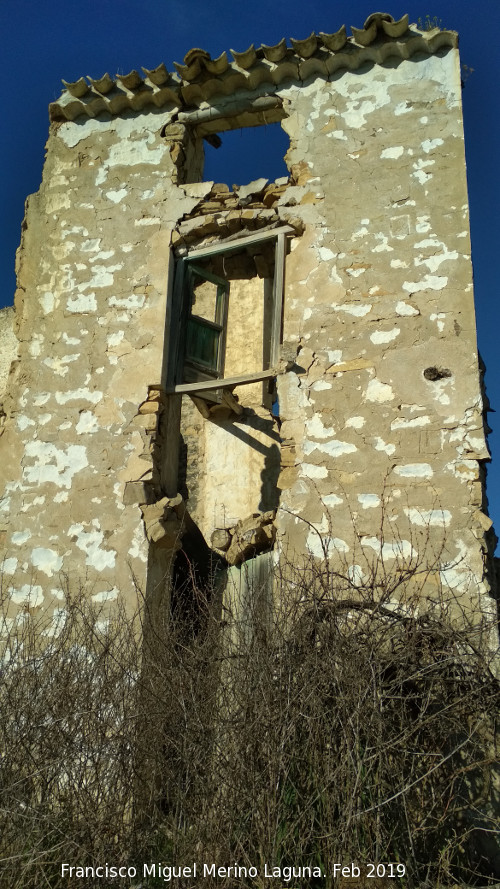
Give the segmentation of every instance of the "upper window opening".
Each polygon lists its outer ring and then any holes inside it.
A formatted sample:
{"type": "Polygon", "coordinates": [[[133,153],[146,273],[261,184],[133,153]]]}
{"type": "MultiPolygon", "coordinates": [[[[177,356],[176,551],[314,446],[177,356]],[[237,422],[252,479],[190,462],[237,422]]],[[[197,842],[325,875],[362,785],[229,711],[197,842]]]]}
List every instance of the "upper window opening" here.
{"type": "Polygon", "coordinates": [[[230,188],[234,185],[242,185],[264,176],[271,181],[290,175],[283,158],[289,147],[289,139],[279,123],[242,128],[220,133],[222,144],[218,149],[205,142],[205,162],[203,180],[227,184],[230,188]]]}

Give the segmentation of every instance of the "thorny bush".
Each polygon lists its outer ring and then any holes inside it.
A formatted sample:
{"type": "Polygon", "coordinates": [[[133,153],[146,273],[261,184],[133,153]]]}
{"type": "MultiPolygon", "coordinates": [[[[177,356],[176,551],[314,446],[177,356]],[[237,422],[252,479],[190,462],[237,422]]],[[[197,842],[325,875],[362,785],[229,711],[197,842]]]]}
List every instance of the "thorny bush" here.
{"type": "MultiPolygon", "coordinates": [[[[163,623],[147,621],[149,602],[142,602],[140,624],[119,611],[107,626],[84,598],[67,596],[64,615],[52,630],[33,614],[4,624],[4,651],[1,671],[0,772],[0,886],[4,889],[59,889],[72,883],[61,877],[61,865],[134,864],[139,877],[122,885],[164,885],[163,880],[142,881],[142,862],[255,866],[260,878],[197,878],[201,887],[263,886],[264,866],[320,866],[327,878],[293,881],[302,887],[333,886],[333,862],[404,862],[407,876],[401,881],[369,881],[369,885],[450,886],[459,881],[483,885],[499,865],[494,805],[498,792],[494,721],[500,691],[482,624],[450,623],[445,607],[429,610],[403,600],[410,573],[400,565],[380,583],[376,576],[354,583],[351,571],[332,573],[318,561],[274,575],[272,598],[269,584],[241,593],[214,582],[210,590],[189,588],[197,613],[165,614],[163,623]]],[[[116,886],[116,880],[78,879],[78,887],[116,886]]],[[[265,886],[283,885],[283,881],[265,880],[265,886]]]]}

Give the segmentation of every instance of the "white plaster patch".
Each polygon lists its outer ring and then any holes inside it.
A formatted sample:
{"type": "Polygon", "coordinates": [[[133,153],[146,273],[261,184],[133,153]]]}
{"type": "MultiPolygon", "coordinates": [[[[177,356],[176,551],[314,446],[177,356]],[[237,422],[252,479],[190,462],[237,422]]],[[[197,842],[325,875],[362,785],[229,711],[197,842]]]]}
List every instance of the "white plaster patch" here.
{"type": "Polygon", "coordinates": [[[92,313],[97,310],[97,305],[95,293],[91,292],[87,294],[80,293],[78,296],[72,296],[67,299],[66,306],[68,312],[75,314],[83,314],[92,313]]]}
{"type": "Polygon", "coordinates": [[[438,526],[445,527],[449,525],[453,515],[447,510],[441,509],[433,509],[429,510],[414,508],[405,508],[404,511],[412,524],[421,527],[438,526]]]}
{"type": "Polygon", "coordinates": [[[49,368],[54,374],[61,376],[66,376],[69,369],[67,365],[77,360],[81,356],[78,354],[72,354],[74,355],[65,356],[61,358],[53,358],[49,357],[43,360],[43,364],[49,368]]]}
{"type": "MultiPolygon", "coordinates": [[[[95,265],[92,268],[92,276],[90,280],[81,284],[79,284],[77,288],[80,293],[91,287],[100,288],[111,286],[114,282],[114,272],[122,269],[123,264],[119,263],[111,266],[95,265]]],[[[113,255],[114,251],[110,251],[109,256],[113,255]]]]}
{"type": "Polygon", "coordinates": [[[90,253],[98,251],[101,243],[101,238],[94,239],[89,239],[81,243],[81,250],[84,252],[88,252],[90,253]]]}
{"type": "Polygon", "coordinates": [[[375,537],[361,537],[361,545],[372,549],[384,559],[401,558],[409,558],[418,555],[417,551],[414,549],[409,541],[400,539],[389,543],[383,543],[375,537]]]}
{"type": "Polygon", "coordinates": [[[443,332],[445,325],[445,321],[446,315],[443,313],[433,313],[429,316],[429,320],[436,321],[439,332],[443,332]]]}
{"type": "Polygon", "coordinates": [[[429,222],[430,217],[426,215],[424,216],[417,216],[417,223],[415,227],[417,233],[423,234],[428,232],[431,230],[431,226],[429,222]]]}
{"type": "Polygon", "coordinates": [[[12,543],[16,545],[22,545],[30,539],[32,535],[30,531],[26,529],[26,530],[18,532],[14,532],[11,537],[12,543]]]}
{"type": "Polygon", "coordinates": [[[311,528],[307,538],[306,545],[309,552],[315,557],[321,559],[329,558],[338,553],[346,553],[350,550],[347,543],[341,539],[334,537],[323,535],[311,528]]]}
{"type": "Polygon", "coordinates": [[[332,388],[332,383],[321,379],[314,382],[311,386],[311,390],[316,392],[321,391],[327,390],[332,388]]]}
{"type": "Polygon", "coordinates": [[[319,247],[317,250],[319,257],[321,261],[329,261],[336,258],[336,254],[333,253],[330,248],[324,247],[319,247]]]}
{"type": "Polygon", "coordinates": [[[341,362],[342,358],[342,350],[328,350],[327,353],[328,359],[332,364],[336,364],[341,362]]]}
{"type": "Polygon", "coordinates": [[[459,255],[457,251],[449,251],[445,249],[442,253],[433,255],[426,257],[416,257],[414,260],[414,266],[426,265],[431,273],[435,272],[443,262],[450,261],[456,261],[459,255]]]}
{"type": "Polygon", "coordinates": [[[445,468],[451,472],[455,477],[465,481],[472,481],[478,478],[478,465],[475,460],[461,459],[462,460],[449,462],[445,468]]]}
{"type": "Polygon", "coordinates": [[[324,427],[321,416],[318,414],[314,414],[312,418],[306,421],[306,429],[308,434],[316,438],[329,438],[333,435],[335,431],[333,427],[324,427]]]}
{"type": "Polygon", "coordinates": [[[366,420],[363,416],[354,416],[346,420],[345,425],[346,428],[354,428],[358,429],[362,428],[365,424],[366,420]]]}
{"type": "Polygon", "coordinates": [[[422,427],[431,423],[430,417],[426,415],[407,419],[403,417],[394,419],[391,423],[391,429],[392,431],[400,429],[422,427]]]}
{"type": "Polygon", "coordinates": [[[390,401],[394,398],[394,393],[392,387],[388,384],[386,384],[375,378],[369,381],[364,398],[368,401],[378,403],[382,403],[390,401]]]}
{"type": "Polygon", "coordinates": [[[369,313],[372,308],[372,304],[352,304],[346,303],[341,305],[333,306],[334,310],[338,312],[344,312],[351,315],[358,317],[363,317],[369,313]]]}
{"type": "Polygon", "coordinates": [[[343,504],[343,499],[334,494],[330,494],[326,495],[322,495],[321,498],[323,505],[329,508],[334,508],[339,505],[343,504]]]}
{"type": "Polygon", "coordinates": [[[131,545],[129,551],[130,558],[137,558],[145,564],[147,561],[147,546],[143,529],[141,525],[137,525],[134,531],[131,545]]]}
{"type": "Polygon", "coordinates": [[[67,491],[60,491],[62,492],[58,492],[53,498],[53,501],[57,503],[67,502],[68,500],[68,495],[67,491]]]}
{"type": "Polygon", "coordinates": [[[127,189],[123,188],[118,190],[112,190],[105,193],[109,200],[116,204],[120,203],[127,194],[127,189]]]}
{"type": "Polygon", "coordinates": [[[52,443],[40,441],[27,442],[25,454],[36,461],[33,466],[24,466],[23,475],[27,482],[34,484],[52,483],[59,487],[70,489],[73,476],[88,465],[87,455],[85,447],[78,445],[71,445],[58,447],[52,443]]]}
{"type": "Polygon", "coordinates": [[[403,289],[410,293],[422,291],[430,289],[438,291],[444,289],[447,285],[449,278],[442,276],[425,275],[421,281],[417,282],[411,282],[405,281],[403,284],[403,289]]]}
{"type": "Polygon", "coordinates": [[[110,258],[115,255],[115,250],[108,250],[106,251],[100,251],[94,256],[90,258],[90,263],[94,263],[98,261],[106,260],[110,258]]]}
{"type": "Polygon", "coordinates": [[[387,443],[380,437],[376,437],[374,446],[375,450],[385,452],[389,457],[395,453],[396,447],[393,443],[387,443]]]}
{"type": "Polygon", "coordinates": [[[439,138],[434,139],[430,140],[429,139],[425,140],[421,143],[421,147],[426,154],[427,154],[435,148],[444,144],[443,139],[439,138]]]}
{"type": "Polygon", "coordinates": [[[75,428],[76,434],[91,434],[96,432],[99,430],[99,426],[96,416],[90,411],[81,411],[78,423],[75,428]]]}
{"type": "Polygon", "coordinates": [[[125,331],[121,330],[107,336],[107,342],[108,348],[118,346],[122,341],[124,337],[124,332],[125,331]]]}
{"type": "Polygon", "coordinates": [[[85,400],[95,404],[102,400],[103,394],[101,391],[96,390],[92,392],[87,388],[82,388],[63,392],[56,392],[55,397],[58,404],[65,404],[69,401],[76,400],[85,400]]]}
{"type": "Polygon", "coordinates": [[[18,563],[18,559],[14,557],[5,558],[1,564],[1,570],[4,574],[9,575],[13,575],[17,568],[18,563]]]}
{"type": "Polygon", "coordinates": [[[113,296],[108,299],[108,305],[111,307],[122,307],[131,309],[134,308],[141,308],[145,302],[145,295],[141,293],[133,294],[127,297],[119,298],[113,296]]]}
{"type": "Polygon", "coordinates": [[[358,494],[357,498],[363,509],[374,508],[378,507],[381,501],[379,496],[375,494],[358,494]]]}
{"type": "Polygon", "coordinates": [[[407,268],[408,266],[408,262],[397,259],[390,261],[391,268],[397,269],[400,268],[407,268]]]}
{"type": "Polygon", "coordinates": [[[382,151],[380,155],[380,159],[397,159],[403,155],[404,151],[404,146],[394,146],[396,147],[387,148],[382,151]]]}
{"type": "Polygon", "coordinates": [[[33,333],[31,341],[29,345],[29,354],[33,357],[38,357],[41,353],[41,347],[44,341],[43,335],[37,333],[33,333]]]}
{"type": "Polygon", "coordinates": [[[99,603],[103,603],[116,600],[118,596],[118,588],[114,587],[109,590],[105,590],[95,594],[91,596],[93,602],[99,603]]]}
{"type": "Polygon", "coordinates": [[[356,240],[362,238],[364,239],[369,233],[367,227],[366,229],[366,224],[362,224],[361,228],[352,233],[352,240],[356,240]]]}
{"type": "Polygon", "coordinates": [[[367,267],[362,267],[354,268],[350,267],[352,268],[346,268],[346,273],[350,276],[356,278],[363,274],[367,269],[367,267]]]}
{"type": "Polygon", "coordinates": [[[370,340],[376,345],[388,343],[392,341],[398,337],[400,333],[400,329],[396,327],[389,331],[376,331],[370,335],[370,340]]]}
{"type": "Polygon", "coordinates": [[[86,564],[100,572],[108,568],[112,569],[115,565],[116,555],[116,551],[112,550],[104,550],[100,546],[104,539],[103,532],[95,528],[89,531],[85,531],[82,523],[74,523],[68,530],[67,534],[71,537],[76,537],[75,543],[80,550],[86,553],[86,564]]]}
{"type": "Polygon", "coordinates": [[[62,340],[65,344],[70,345],[78,345],[82,342],[79,338],[73,337],[68,336],[65,331],[64,331],[62,335],[62,340]]]}
{"type": "Polygon", "coordinates": [[[56,299],[55,295],[51,292],[46,291],[38,297],[39,303],[45,315],[52,313],[56,305],[56,299]]]}
{"type": "Polygon", "coordinates": [[[15,604],[25,604],[32,608],[36,608],[41,606],[44,600],[43,590],[41,586],[37,585],[24,584],[22,587],[18,588],[9,587],[9,593],[11,594],[12,602],[15,604]]]}
{"type": "Polygon", "coordinates": [[[372,252],[393,252],[394,248],[388,244],[388,237],[381,232],[380,232],[375,235],[375,238],[381,242],[377,246],[373,248],[372,252]]]}
{"type": "Polygon", "coordinates": [[[401,316],[412,316],[420,314],[419,311],[408,303],[400,300],[396,305],[395,309],[397,314],[401,316]]]}
{"type": "Polygon", "coordinates": [[[357,452],[357,447],[353,443],[334,440],[327,442],[313,442],[305,440],[303,446],[304,454],[309,455],[315,450],[318,450],[332,457],[337,458],[346,454],[357,452]]]}
{"type": "Polygon", "coordinates": [[[47,403],[51,396],[51,393],[42,393],[34,397],[33,402],[34,406],[40,407],[47,403]]]}
{"type": "Polygon", "coordinates": [[[308,478],[315,479],[322,479],[328,477],[328,472],[327,468],[321,465],[318,465],[305,462],[301,462],[299,469],[300,475],[308,478]]]}
{"type": "Polygon", "coordinates": [[[54,550],[42,547],[36,547],[32,550],[31,557],[31,562],[34,567],[45,573],[48,577],[52,577],[54,573],[58,572],[62,568],[63,559],[54,550]]]}
{"type": "Polygon", "coordinates": [[[35,426],[35,421],[31,419],[24,415],[19,415],[16,419],[16,424],[19,430],[23,431],[30,426],[35,426]]]}
{"type": "Polygon", "coordinates": [[[394,468],[394,472],[401,477],[418,478],[431,478],[433,475],[433,470],[429,463],[416,463],[414,464],[406,464],[397,466],[394,468]]]}

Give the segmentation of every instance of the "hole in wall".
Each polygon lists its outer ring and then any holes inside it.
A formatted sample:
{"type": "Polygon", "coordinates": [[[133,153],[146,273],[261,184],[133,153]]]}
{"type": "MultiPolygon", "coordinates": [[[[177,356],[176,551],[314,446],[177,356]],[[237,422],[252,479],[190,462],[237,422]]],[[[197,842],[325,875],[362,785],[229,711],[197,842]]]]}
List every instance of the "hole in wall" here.
{"type": "Polygon", "coordinates": [[[433,381],[437,381],[445,378],[449,378],[453,375],[450,369],[444,368],[440,368],[433,366],[425,369],[423,373],[426,380],[433,381]]]}
{"type": "Polygon", "coordinates": [[[289,147],[289,138],[279,123],[248,127],[222,132],[220,136],[222,144],[216,149],[205,140],[205,160],[203,180],[227,184],[231,189],[233,185],[243,185],[262,177],[272,181],[282,177],[288,177],[289,172],[284,160],[284,156],[289,147]]]}

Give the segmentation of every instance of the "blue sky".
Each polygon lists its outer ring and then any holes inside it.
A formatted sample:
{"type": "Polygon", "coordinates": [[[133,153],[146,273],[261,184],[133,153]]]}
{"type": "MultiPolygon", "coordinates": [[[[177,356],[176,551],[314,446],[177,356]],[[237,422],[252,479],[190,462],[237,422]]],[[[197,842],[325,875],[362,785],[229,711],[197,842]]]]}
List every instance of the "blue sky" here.
{"type": "MultiPolygon", "coordinates": [[[[343,24],[361,27],[369,14],[381,8],[372,0],[272,0],[132,0],[90,0],[89,4],[65,0],[0,0],[0,38],[2,49],[2,88],[3,118],[0,133],[0,209],[1,217],[0,262],[0,306],[12,304],[14,291],[14,256],[19,240],[25,197],[39,188],[48,128],[48,104],[60,95],[62,77],[69,82],[87,74],[97,79],[107,71],[112,75],[144,67],[153,68],[163,61],[170,71],[194,45],[207,50],[215,57],[231,48],[242,52],[252,43],[276,44],[282,37],[303,39],[313,31],[334,32],[343,24]]],[[[479,346],[487,367],[486,383],[490,401],[499,414],[490,414],[492,461],[488,476],[490,510],[500,534],[500,311],[496,266],[500,248],[500,175],[496,166],[500,144],[499,84],[496,37],[500,23],[500,0],[417,0],[392,2],[381,7],[398,19],[408,11],[411,22],[429,15],[442,20],[442,26],[459,31],[462,62],[474,69],[466,84],[463,96],[479,346]]],[[[205,178],[236,182],[223,154],[212,152],[208,158],[205,178]]],[[[249,180],[261,174],[259,160],[265,150],[256,143],[249,148],[249,180]]],[[[226,146],[230,138],[241,156],[244,141],[237,131],[224,137],[226,146]]],[[[265,175],[271,178],[285,174],[277,152],[277,170],[266,168],[265,175]]],[[[255,131],[254,139],[262,138],[263,131],[255,131]]]]}

